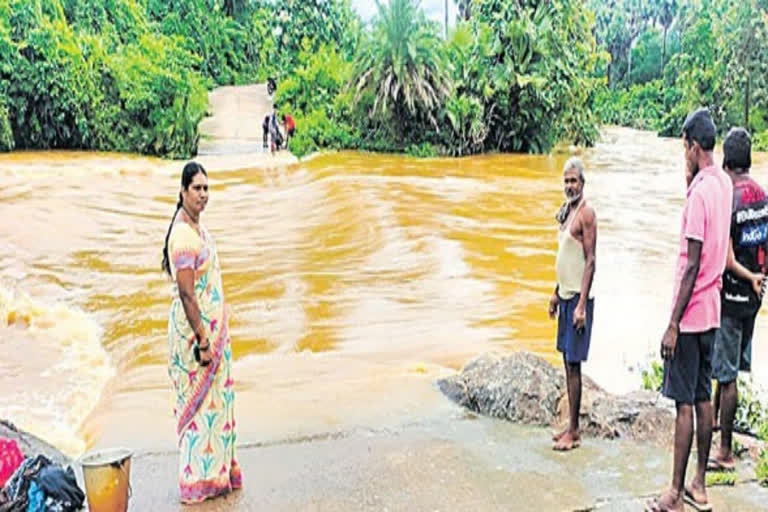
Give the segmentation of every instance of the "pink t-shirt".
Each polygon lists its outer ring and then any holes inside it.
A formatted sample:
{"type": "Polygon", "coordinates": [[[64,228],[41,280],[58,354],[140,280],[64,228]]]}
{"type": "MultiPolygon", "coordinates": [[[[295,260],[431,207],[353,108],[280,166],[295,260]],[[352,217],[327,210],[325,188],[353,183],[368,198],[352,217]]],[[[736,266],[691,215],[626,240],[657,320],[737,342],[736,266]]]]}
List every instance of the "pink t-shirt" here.
{"type": "Polygon", "coordinates": [[[720,327],[722,275],[725,269],[729,243],[733,188],[730,177],[717,166],[710,166],[699,170],[688,188],[687,199],[683,213],[680,241],[680,251],[677,265],[672,308],[676,302],[681,282],[688,260],[687,247],[688,239],[698,240],[702,242],[701,260],[692,295],[680,322],[680,332],[703,332],[720,327]]]}

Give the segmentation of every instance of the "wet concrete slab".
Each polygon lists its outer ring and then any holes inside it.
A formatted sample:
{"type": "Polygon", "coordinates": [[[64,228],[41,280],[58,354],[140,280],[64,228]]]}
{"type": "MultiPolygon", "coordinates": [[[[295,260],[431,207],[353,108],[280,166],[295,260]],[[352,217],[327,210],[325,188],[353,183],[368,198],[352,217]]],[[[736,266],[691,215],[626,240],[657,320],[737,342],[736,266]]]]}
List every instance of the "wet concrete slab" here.
{"type": "MultiPolygon", "coordinates": [[[[523,427],[496,420],[472,417],[457,413],[457,417],[437,419],[386,430],[362,430],[262,445],[244,445],[238,453],[244,476],[244,490],[191,508],[177,504],[176,453],[139,454],[132,467],[133,497],[130,510],[182,510],[221,511],[225,510],[330,511],[470,510],[507,511],[643,510],[643,503],[669,483],[672,455],[660,447],[630,442],[586,439],[580,449],[569,453],[552,452],[548,429],[523,427]]],[[[768,490],[748,481],[731,488],[720,487],[709,490],[715,511],[750,511],[766,510],[768,490]]],[[[744,465],[742,480],[748,480],[751,469],[744,465]]]]}

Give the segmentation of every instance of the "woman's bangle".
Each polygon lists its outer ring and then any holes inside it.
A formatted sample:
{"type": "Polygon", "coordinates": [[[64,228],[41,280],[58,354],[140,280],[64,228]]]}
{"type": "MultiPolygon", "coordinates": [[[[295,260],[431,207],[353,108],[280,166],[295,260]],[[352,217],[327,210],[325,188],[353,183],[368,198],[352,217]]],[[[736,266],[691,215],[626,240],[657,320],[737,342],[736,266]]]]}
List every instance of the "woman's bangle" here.
{"type": "Polygon", "coordinates": [[[204,347],[198,344],[198,347],[200,351],[205,351],[209,350],[210,346],[210,343],[209,343],[204,347]]]}

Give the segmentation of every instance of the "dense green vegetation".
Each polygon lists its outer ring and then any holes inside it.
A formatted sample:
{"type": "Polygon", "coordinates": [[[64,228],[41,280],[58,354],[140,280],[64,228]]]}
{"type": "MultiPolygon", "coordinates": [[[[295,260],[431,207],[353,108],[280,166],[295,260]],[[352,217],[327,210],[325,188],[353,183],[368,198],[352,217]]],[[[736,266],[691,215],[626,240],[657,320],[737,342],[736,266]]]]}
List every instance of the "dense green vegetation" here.
{"type": "Polygon", "coordinates": [[[19,148],[72,148],[129,151],[183,158],[195,153],[199,137],[198,125],[207,108],[207,89],[217,84],[233,84],[263,81],[271,74],[294,66],[300,46],[313,50],[329,43],[352,53],[361,30],[347,0],[173,0],[0,0],[0,150],[19,148]]]}
{"type": "Polygon", "coordinates": [[[394,0],[378,3],[379,14],[370,26],[364,26],[345,0],[0,0],[0,148],[76,148],[130,151],[171,156],[187,156],[195,152],[198,140],[197,125],[206,111],[206,90],[216,85],[264,81],[268,75],[279,77],[278,104],[296,117],[299,130],[290,148],[300,156],[319,148],[348,148],[406,152],[424,157],[439,154],[461,155],[491,150],[545,152],[559,141],[590,144],[597,136],[597,120],[589,107],[600,81],[596,72],[601,59],[592,32],[592,14],[583,10],[583,0],[527,1],[475,0],[463,8],[462,20],[446,41],[442,27],[426,19],[418,0],[394,0]]]}
{"type": "Polygon", "coordinates": [[[378,4],[378,13],[370,29],[362,33],[355,53],[322,51],[300,56],[296,67],[278,91],[279,106],[297,114],[299,132],[290,149],[300,156],[319,147],[341,147],[404,152],[421,156],[438,154],[463,155],[486,151],[547,152],[557,141],[590,144],[597,138],[597,120],[592,114],[590,93],[601,83],[596,71],[601,58],[591,31],[592,19],[579,0],[509,2],[502,0],[473,0],[471,14],[464,14],[447,41],[443,40],[441,27],[427,20],[417,0],[394,0],[378,4]]]}
{"type": "Polygon", "coordinates": [[[709,107],[719,129],[724,132],[736,125],[747,127],[753,133],[753,146],[758,149],[768,149],[768,12],[768,0],[588,0],[596,15],[595,31],[599,44],[611,57],[602,73],[606,78],[606,87],[595,96],[595,109],[602,122],[655,130],[664,135],[677,136],[686,113],[700,106],[709,107]]]}
{"type": "Polygon", "coordinates": [[[426,19],[419,0],[377,0],[378,15],[365,26],[345,0],[0,0],[0,148],[75,148],[129,151],[180,157],[195,154],[199,137],[197,127],[207,108],[207,90],[217,85],[262,82],[269,76],[277,76],[280,110],[293,113],[299,127],[290,149],[299,156],[323,147],[405,152],[419,156],[472,154],[487,151],[547,152],[558,142],[590,145],[598,136],[598,123],[614,123],[676,135],[687,112],[701,105],[710,107],[721,130],[744,124],[752,131],[756,147],[768,148],[768,0],[460,0],[458,20],[446,40],[443,27],[426,19]]]}
{"type": "Polygon", "coordinates": [[[118,150],[170,155],[188,155],[197,145],[197,124],[205,112],[207,97],[203,79],[192,69],[197,57],[185,49],[180,40],[151,30],[151,23],[143,9],[130,0],[105,0],[100,10],[94,4],[85,10],[70,0],[0,0],[0,97],[6,105],[0,107],[0,148],[85,148],[118,150]]]}

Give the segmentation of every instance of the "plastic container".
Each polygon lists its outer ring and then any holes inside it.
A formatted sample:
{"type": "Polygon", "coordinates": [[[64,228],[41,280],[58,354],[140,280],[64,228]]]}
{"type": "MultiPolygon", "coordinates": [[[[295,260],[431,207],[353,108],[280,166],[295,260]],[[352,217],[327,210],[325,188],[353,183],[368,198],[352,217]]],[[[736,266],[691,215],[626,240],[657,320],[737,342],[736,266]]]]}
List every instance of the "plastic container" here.
{"type": "Polygon", "coordinates": [[[131,492],[130,481],[130,468],[132,451],[125,448],[114,448],[105,450],[98,450],[85,455],[80,460],[83,471],[87,501],[90,512],[127,512],[131,492]]]}

